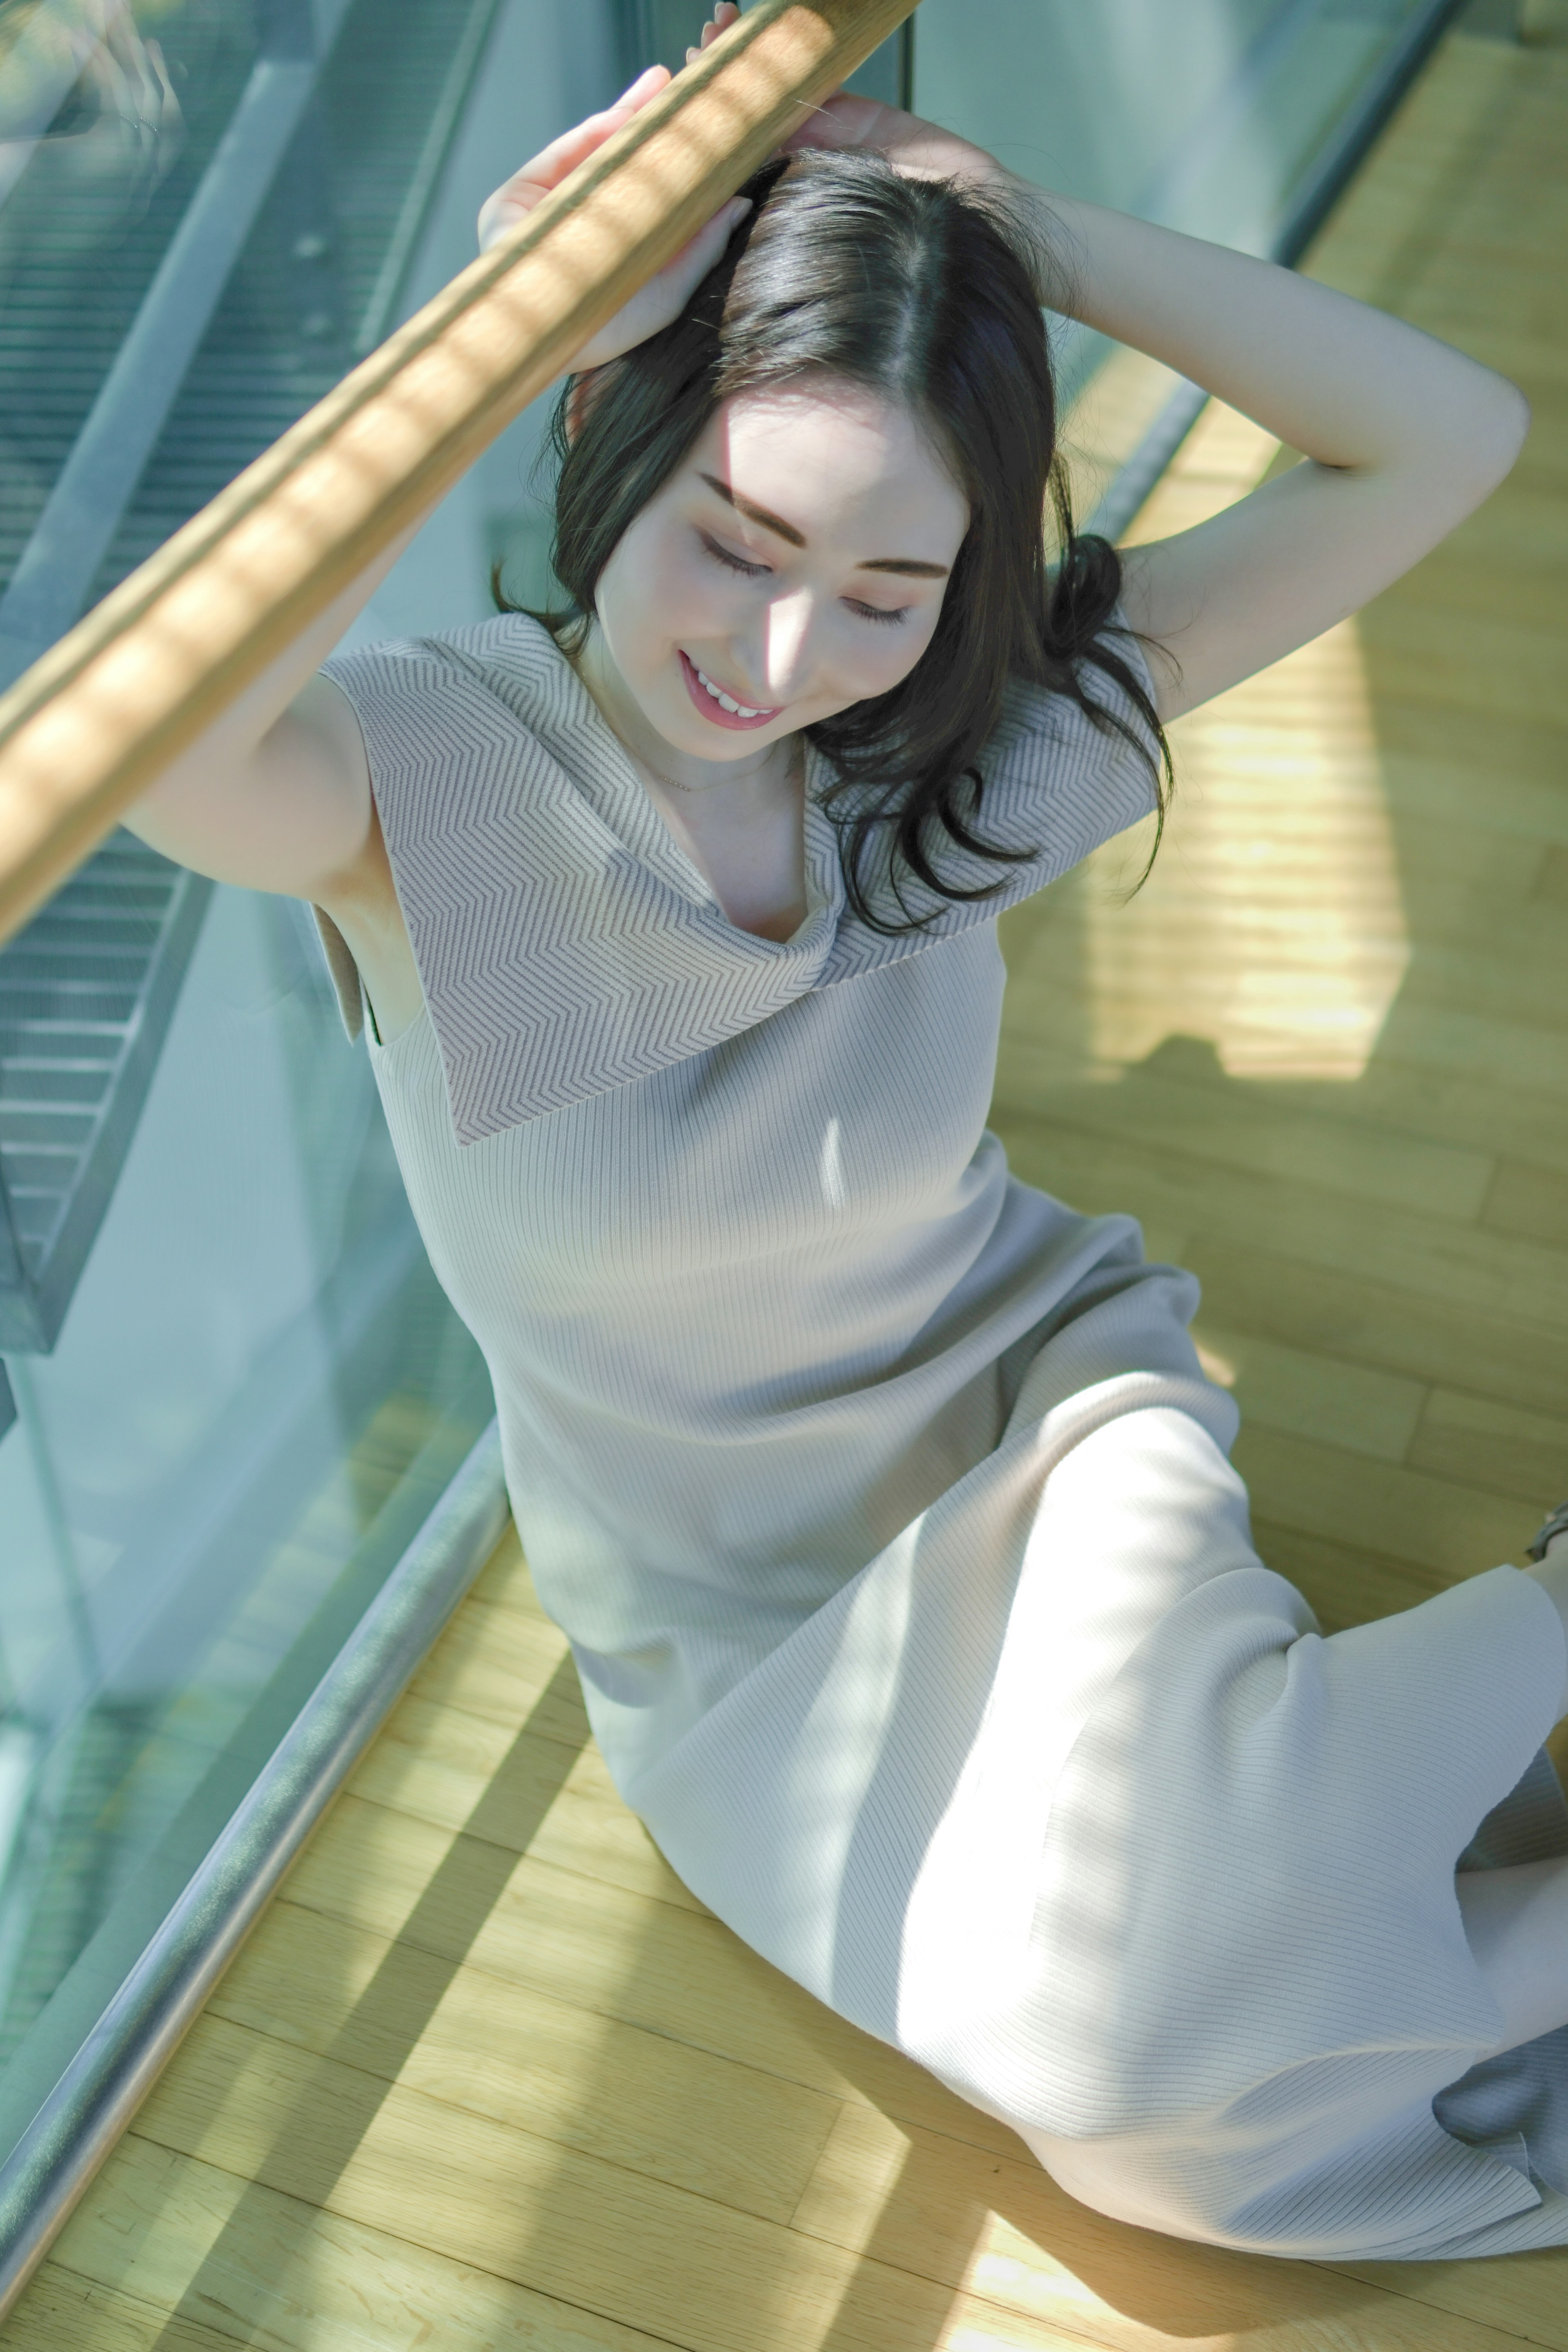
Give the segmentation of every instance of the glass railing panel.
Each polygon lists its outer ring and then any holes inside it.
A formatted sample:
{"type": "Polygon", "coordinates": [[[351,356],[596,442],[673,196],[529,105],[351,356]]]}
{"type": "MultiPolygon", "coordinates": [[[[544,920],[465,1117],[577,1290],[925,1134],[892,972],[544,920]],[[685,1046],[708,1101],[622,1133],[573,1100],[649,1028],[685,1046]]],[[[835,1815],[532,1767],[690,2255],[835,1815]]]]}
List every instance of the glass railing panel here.
{"type": "MultiPolygon", "coordinates": [[[[1,1622],[7,1708],[0,1798],[9,1808],[8,1864],[0,1898],[0,2064],[16,2053],[63,1986],[70,2021],[45,2027],[62,2063],[82,2020],[68,1980],[80,1963],[94,1989],[111,1982],[141,1948],[150,1883],[172,1895],[483,1427],[492,1407],[482,1361],[437,1287],[411,1220],[363,1057],[352,1052],[296,906],[221,888],[213,894],[139,1123],[62,1329],[49,1353],[8,1356],[18,1421],[0,1444],[1,1622]]],[[[0,2079],[0,2116],[23,2123],[0,2079]]]]}
{"type": "MultiPolygon", "coordinates": [[[[471,1446],[492,1410],[483,1362],[436,1285],[407,1207],[365,1059],[346,1040],[306,909],[187,877],[121,832],[0,954],[0,2157],[65,2065],[471,1446]]],[[[564,66],[547,0],[154,0],[121,11],[64,0],[0,0],[0,684],[18,672],[469,257],[477,202],[521,158],[519,109],[497,106],[486,62],[516,89],[519,58],[547,59],[528,100],[540,138],[608,94],[624,62],[621,12],[587,11],[597,81],[564,66]]],[[[428,571],[420,625],[440,625],[443,572],[428,571]]],[[[483,593],[482,530],[471,551],[476,600],[483,593]]]]}
{"type": "MultiPolygon", "coordinates": [[[[1194,0],[1176,9],[1159,0],[1116,0],[1088,9],[1070,0],[1005,0],[986,12],[987,40],[978,43],[967,0],[922,0],[913,50],[914,108],[972,138],[1034,183],[1262,255],[1295,250],[1294,230],[1337,146],[1415,30],[1442,13],[1428,0],[1194,0]]],[[[1103,456],[1128,457],[1177,383],[1168,373],[1140,362],[1095,385],[1092,433],[1103,456]]],[[[1081,396],[1118,354],[1107,339],[1073,329],[1059,336],[1059,369],[1068,399],[1081,396]]],[[[1088,463],[1082,472],[1091,498],[1105,487],[1105,467],[1088,463]]]]}
{"type": "Polygon", "coordinates": [[[975,40],[973,11],[962,0],[923,0],[913,54],[915,109],[950,124],[1038,184],[1252,250],[1270,250],[1295,192],[1340,117],[1357,101],[1407,26],[1422,13],[1422,0],[1192,0],[1174,9],[1157,0],[1115,0],[1087,9],[1069,0],[1003,0],[986,11],[986,40],[975,40]]]}

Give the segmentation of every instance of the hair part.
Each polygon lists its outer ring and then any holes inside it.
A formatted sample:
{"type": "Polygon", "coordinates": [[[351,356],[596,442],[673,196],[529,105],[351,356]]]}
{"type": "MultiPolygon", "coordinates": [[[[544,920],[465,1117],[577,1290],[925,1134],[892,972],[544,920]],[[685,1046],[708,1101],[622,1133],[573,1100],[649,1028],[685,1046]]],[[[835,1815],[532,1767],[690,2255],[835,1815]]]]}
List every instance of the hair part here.
{"type": "MultiPolygon", "coordinates": [[[[559,464],[552,563],[571,605],[536,614],[572,656],[586,637],[599,577],[629,525],[675,472],[719,406],[735,395],[837,377],[908,409],[963,493],[971,515],[931,640],[910,673],[888,693],[857,703],[805,730],[837,772],[824,802],[837,826],[847,897],[858,916],[883,932],[921,928],[941,908],[910,908],[905,887],[911,876],[936,901],[994,897],[1006,879],[963,887],[943,877],[937,862],[944,840],[982,860],[1009,866],[1038,854],[984,836],[983,747],[997,725],[1010,678],[1058,692],[1149,758],[1158,820],[1145,877],[1160,846],[1172,778],[1168,745],[1141,677],[1114,644],[1121,562],[1105,539],[1075,532],[1067,474],[1058,447],[1056,394],[1043,310],[1047,256],[998,195],[956,182],[905,176],[876,152],[808,152],[767,166],[747,184],[753,205],[719,262],[668,327],[586,378],[569,379],[555,412],[550,445],[559,464]],[[1096,671],[1117,686],[1149,733],[1093,698],[1085,678],[1096,671]],[[874,865],[889,887],[897,920],[872,906],[874,865]],[[1047,561],[1047,520],[1058,562],[1047,561]]],[[[505,599],[497,566],[491,583],[500,610],[524,610],[505,599]]]]}

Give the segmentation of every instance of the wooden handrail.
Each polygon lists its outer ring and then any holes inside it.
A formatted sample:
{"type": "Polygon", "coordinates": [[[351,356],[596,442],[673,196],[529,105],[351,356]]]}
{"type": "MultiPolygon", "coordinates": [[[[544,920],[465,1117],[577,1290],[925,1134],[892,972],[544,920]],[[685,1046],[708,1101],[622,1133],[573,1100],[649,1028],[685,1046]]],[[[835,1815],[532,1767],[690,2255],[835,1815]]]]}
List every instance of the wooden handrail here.
{"type": "Polygon", "coordinates": [[[757,5],[520,225],[447,286],[70,631],[0,699],[0,940],[16,929],[102,839],[129,803],[405,529],[442,494],[641,282],[665,263],[801,120],[910,14],[913,0],[757,0],[757,5]]]}

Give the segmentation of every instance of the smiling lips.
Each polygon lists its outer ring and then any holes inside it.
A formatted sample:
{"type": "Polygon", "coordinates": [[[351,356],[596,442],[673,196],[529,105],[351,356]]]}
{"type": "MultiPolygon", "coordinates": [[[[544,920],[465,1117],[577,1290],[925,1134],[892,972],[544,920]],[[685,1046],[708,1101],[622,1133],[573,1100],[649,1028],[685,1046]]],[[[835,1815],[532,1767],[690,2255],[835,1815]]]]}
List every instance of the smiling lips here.
{"type": "Polygon", "coordinates": [[[682,672],[689,694],[697,709],[711,722],[729,729],[753,730],[767,724],[778,716],[782,706],[765,709],[752,709],[738,702],[692,663],[683,650],[679,655],[682,672]]]}

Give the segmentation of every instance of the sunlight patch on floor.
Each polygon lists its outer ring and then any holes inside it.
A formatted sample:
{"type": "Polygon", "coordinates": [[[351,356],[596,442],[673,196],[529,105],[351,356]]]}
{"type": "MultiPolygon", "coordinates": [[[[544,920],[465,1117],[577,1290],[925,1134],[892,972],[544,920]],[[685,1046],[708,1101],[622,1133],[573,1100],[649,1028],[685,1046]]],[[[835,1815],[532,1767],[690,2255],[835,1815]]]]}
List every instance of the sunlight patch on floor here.
{"type": "MultiPolygon", "coordinates": [[[[1410,945],[1359,625],[1352,620],[1176,723],[1172,730],[1177,792],[1154,872],[1134,899],[1125,897],[1149,855],[1151,827],[1110,844],[1093,859],[1084,881],[1085,980],[1090,1002],[1089,1054],[1104,1076],[1142,1062],[1173,1034],[1208,1039],[1230,1076],[1356,1079],[1372,1055],[1410,961],[1410,945]]],[[[1193,525],[1253,487],[1278,456],[1278,444],[1236,413],[1213,403],[1130,536],[1148,541],[1193,525]]]]}

